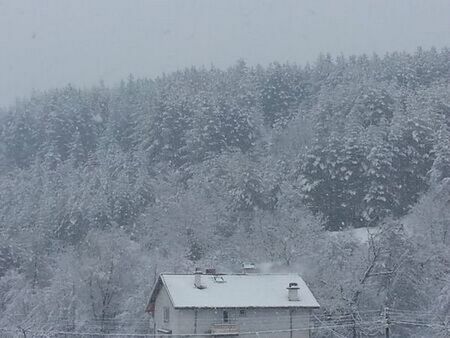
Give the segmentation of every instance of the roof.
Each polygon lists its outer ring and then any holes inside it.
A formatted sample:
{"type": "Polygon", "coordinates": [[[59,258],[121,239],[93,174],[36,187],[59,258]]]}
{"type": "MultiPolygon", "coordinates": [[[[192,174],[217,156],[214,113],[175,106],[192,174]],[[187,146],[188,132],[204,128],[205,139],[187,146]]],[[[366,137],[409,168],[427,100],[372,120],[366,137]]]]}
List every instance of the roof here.
{"type": "Polygon", "coordinates": [[[159,291],[164,285],[168,293],[174,307],[177,308],[234,308],[249,307],[258,308],[262,307],[267,308],[280,308],[293,307],[318,308],[319,304],[301,277],[297,274],[255,274],[203,275],[201,283],[205,288],[201,289],[194,287],[194,275],[190,274],[161,274],[152,292],[150,303],[153,304],[159,291]],[[298,284],[299,290],[299,301],[289,301],[287,286],[292,282],[298,284]],[[223,278],[224,282],[217,282],[214,276],[219,276],[223,278]]]}

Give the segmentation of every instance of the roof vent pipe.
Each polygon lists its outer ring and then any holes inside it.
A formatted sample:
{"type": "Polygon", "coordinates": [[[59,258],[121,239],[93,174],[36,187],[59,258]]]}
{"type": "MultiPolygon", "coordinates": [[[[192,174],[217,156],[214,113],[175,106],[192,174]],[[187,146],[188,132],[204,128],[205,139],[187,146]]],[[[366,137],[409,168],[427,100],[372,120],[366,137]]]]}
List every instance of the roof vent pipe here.
{"type": "Polygon", "coordinates": [[[288,287],[288,297],[289,301],[299,301],[299,296],[298,292],[299,288],[297,283],[291,282],[288,287]]]}

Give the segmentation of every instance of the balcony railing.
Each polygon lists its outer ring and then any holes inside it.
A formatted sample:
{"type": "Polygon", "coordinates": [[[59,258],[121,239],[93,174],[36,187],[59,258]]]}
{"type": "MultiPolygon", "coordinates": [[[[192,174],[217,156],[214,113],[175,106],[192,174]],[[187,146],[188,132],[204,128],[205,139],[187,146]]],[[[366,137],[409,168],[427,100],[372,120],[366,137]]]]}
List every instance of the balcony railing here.
{"type": "Polygon", "coordinates": [[[238,335],[239,333],[239,325],[237,324],[225,323],[221,323],[219,324],[213,324],[211,327],[211,332],[212,334],[221,335],[238,335]]]}

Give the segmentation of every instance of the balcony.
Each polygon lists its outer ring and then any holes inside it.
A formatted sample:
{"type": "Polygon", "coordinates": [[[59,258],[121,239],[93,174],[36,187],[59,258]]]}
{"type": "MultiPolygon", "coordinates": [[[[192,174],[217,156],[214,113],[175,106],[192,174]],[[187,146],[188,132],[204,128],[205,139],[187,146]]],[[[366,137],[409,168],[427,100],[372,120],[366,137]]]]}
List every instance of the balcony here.
{"type": "Polygon", "coordinates": [[[211,327],[211,334],[221,336],[227,336],[238,335],[239,333],[239,325],[235,324],[226,323],[222,323],[220,324],[213,324],[211,327]]]}

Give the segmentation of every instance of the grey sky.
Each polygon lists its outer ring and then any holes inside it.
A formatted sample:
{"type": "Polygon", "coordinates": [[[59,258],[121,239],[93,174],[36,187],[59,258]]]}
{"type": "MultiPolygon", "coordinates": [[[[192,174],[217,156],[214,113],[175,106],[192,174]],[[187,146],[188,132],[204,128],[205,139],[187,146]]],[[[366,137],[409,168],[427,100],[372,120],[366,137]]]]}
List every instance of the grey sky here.
{"type": "Polygon", "coordinates": [[[412,51],[421,44],[424,48],[450,46],[450,0],[210,0],[145,0],[0,0],[0,105],[10,105],[16,97],[29,96],[33,89],[40,90],[57,87],[70,83],[80,86],[89,86],[102,80],[111,84],[132,73],[138,76],[153,76],[190,65],[216,65],[224,68],[242,57],[251,64],[275,61],[292,61],[302,63],[314,60],[320,52],[352,54],[404,50],[412,51]]]}

